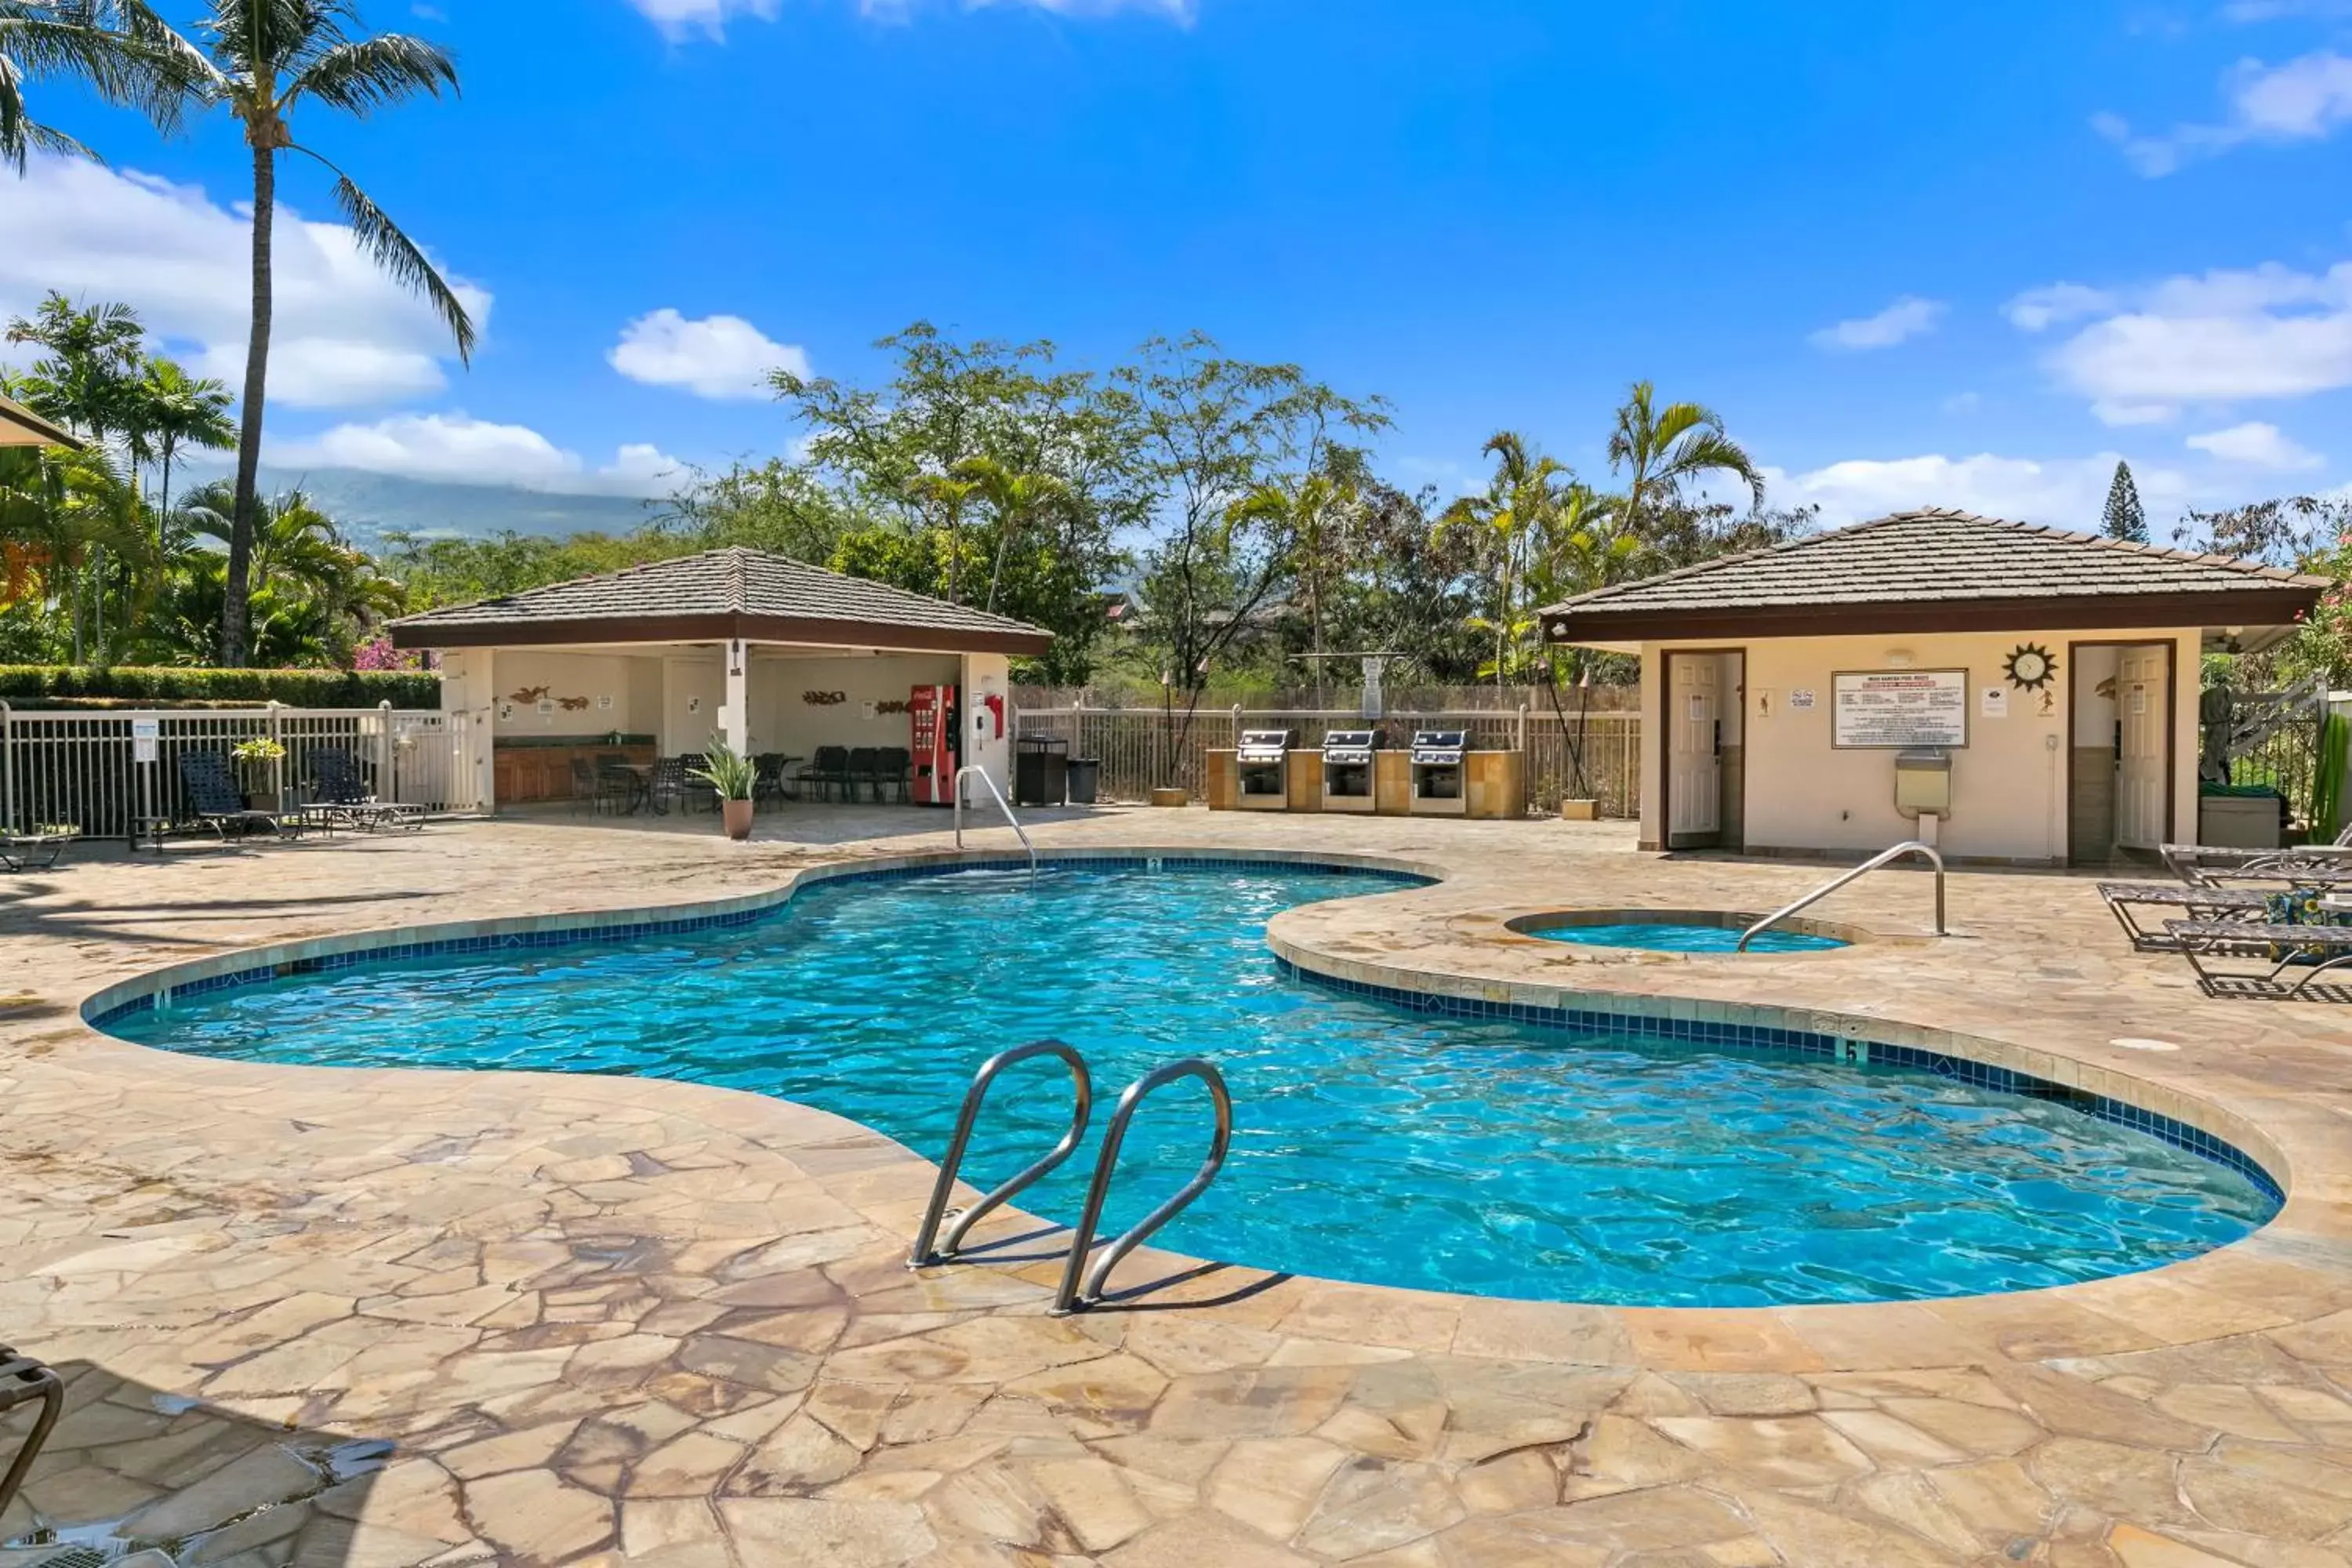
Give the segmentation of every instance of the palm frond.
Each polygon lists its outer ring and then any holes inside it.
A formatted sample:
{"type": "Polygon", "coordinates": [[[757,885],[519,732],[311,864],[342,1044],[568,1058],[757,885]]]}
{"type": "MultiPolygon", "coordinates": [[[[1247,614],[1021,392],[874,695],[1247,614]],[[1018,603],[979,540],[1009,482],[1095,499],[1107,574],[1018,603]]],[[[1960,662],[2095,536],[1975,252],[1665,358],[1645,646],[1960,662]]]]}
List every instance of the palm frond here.
{"type": "Polygon", "coordinates": [[[292,150],[304,152],[337,174],[333,197],[362,245],[374,261],[400,283],[424,295],[451,332],[461,362],[468,363],[477,341],[477,328],[463,302],[421,249],[340,168],[310,149],[298,146],[292,150]]]}
{"type": "Polygon", "coordinates": [[[454,93],[459,89],[454,58],[438,45],[408,35],[387,34],[354,42],[340,42],[327,47],[301,63],[284,97],[287,104],[304,94],[358,116],[424,93],[437,97],[445,85],[454,93]]]}

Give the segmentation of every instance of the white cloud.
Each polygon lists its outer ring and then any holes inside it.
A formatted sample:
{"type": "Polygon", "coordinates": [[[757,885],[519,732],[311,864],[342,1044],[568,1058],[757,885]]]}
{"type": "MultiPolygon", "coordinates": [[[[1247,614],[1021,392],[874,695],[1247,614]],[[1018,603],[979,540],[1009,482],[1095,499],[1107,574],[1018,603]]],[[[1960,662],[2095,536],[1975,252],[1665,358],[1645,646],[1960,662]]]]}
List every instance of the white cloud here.
{"type": "MultiPolygon", "coordinates": [[[[2031,459],[1984,454],[1958,458],[1937,454],[1887,460],[1849,459],[1800,474],[1768,470],[1768,498],[1774,506],[1819,505],[1824,526],[1840,526],[1912,508],[1953,507],[1990,516],[2095,532],[2118,456],[2110,452],[2078,458],[2031,459]]],[[[2176,508],[2192,497],[2189,477],[2172,468],[2135,463],[2134,477],[2150,510],[2176,508]]]]}
{"type": "Polygon", "coordinates": [[[506,485],[559,493],[664,494],[684,466],[648,444],[622,446],[612,463],[593,470],[575,453],[561,448],[530,426],[484,422],[463,413],[398,416],[371,424],[343,424],[309,439],[268,445],[264,459],[276,468],[346,468],[431,481],[506,485]]]}
{"type": "Polygon", "coordinates": [[[1905,294],[1874,315],[1842,321],[1811,334],[1809,341],[1821,348],[1866,350],[1897,345],[1908,339],[1932,331],[1948,307],[1942,302],[1905,294]]]}
{"type": "Polygon", "coordinates": [[[2273,68],[2252,58],[2240,61],[2222,79],[2228,113],[2221,123],[2185,123],[2162,135],[2137,134],[2126,120],[2110,112],[2093,116],[2093,129],[2117,146],[2138,172],[2150,178],[2167,176],[2189,160],[2214,155],[2249,142],[2285,143],[2326,139],[2352,118],[2352,57],[2323,49],[2273,68]]]}
{"type": "Polygon", "coordinates": [[[723,315],[691,321],[667,307],[629,322],[607,359],[623,376],[648,384],[682,388],[708,399],[763,399],[772,394],[765,381],[769,373],[781,368],[805,378],[811,371],[804,349],[772,342],[743,318],[723,315]]]}
{"type": "MultiPolygon", "coordinates": [[[[242,388],[249,320],[250,217],[215,203],[202,188],[77,161],[37,157],[23,178],[0,177],[0,313],[26,313],[52,288],[79,300],[127,301],[194,368],[242,388]]],[[[273,336],[268,392],[273,404],[316,407],[362,406],[429,395],[446,385],[446,364],[456,357],[447,332],[425,302],[386,277],[359,248],[344,225],[309,221],[282,204],[277,210],[273,336]]],[[[481,288],[453,279],[478,325],[486,324],[493,300],[481,288]]]]}
{"type": "Polygon", "coordinates": [[[1973,414],[1982,409],[1983,400],[1980,394],[1973,390],[1966,390],[1946,398],[1941,405],[1943,411],[1948,414],[1960,415],[1973,414]]]}
{"type": "Polygon", "coordinates": [[[2278,472],[2305,471],[2326,467],[2326,457],[2300,446],[2273,424],[2251,421],[2225,429],[2187,437],[2186,446],[2226,462],[2278,472]]]}
{"type": "Polygon", "coordinates": [[[2006,308],[2011,320],[2030,331],[2096,316],[2051,350],[2043,361],[2060,384],[2092,399],[2094,414],[2110,425],[2156,423],[2174,418],[2182,404],[2224,404],[2241,400],[2291,399],[2352,384],[2352,261],[2318,272],[2303,272],[2276,264],[2176,277],[2136,289],[2108,291],[2066,282],[2021,293],[2006,308]]]}
{"type": "MultiPolygon", "coordinates": [[[[713,39],[723,38],[727,23],[736,19],[774,20],[779,12],[778,0],[628,0],[632,5],[674,40],[698,34],[713,39]]],[[[1000,5],[1025,6],[1060,16],[1097,16],[1129,11],[1160,16],[1187,26],[1196,16],[1197,0],[960,0],[963,10],[979,10],[1000,5]]],[[[906,21],[929,0],[856,0],[860,15],[889,21],[906,21]]]]}

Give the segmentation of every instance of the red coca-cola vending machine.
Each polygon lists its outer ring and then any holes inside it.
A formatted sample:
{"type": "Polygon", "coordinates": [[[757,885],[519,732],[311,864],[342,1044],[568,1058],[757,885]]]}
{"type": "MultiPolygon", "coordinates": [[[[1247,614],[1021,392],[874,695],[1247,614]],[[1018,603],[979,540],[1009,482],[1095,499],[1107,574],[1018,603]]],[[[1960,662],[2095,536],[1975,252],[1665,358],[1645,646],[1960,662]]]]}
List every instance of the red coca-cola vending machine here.
{"type": "Polygon", "coordinates": [[[915,686],[909,697],[914,802],[946,806],[952,804],[954,780],[960,763],[957,686],[915,686]]]}

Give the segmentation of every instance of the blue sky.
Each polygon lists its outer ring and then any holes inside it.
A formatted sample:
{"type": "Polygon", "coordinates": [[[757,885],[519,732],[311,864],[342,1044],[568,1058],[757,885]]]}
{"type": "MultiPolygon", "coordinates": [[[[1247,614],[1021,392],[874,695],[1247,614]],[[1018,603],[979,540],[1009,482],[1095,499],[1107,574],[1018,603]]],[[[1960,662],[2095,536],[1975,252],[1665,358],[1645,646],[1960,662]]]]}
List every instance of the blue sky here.
{"type": "MultiPolygon", "coordinates": [[[[1055,339],[1073,362],[1107,364],[1147,334],[1202,327],[1239,355],[1297,361],[1339,387],[1394,400],[1390,471],[1454,488],[1478,472],[1480,441],[1507,425],[1597,474],[1610,407],[1632,378],[1713,404],[1775,476],[1775,502],[1817,501],[1837,521],[1903,504],[1956,504],[2089,527],[2116,454],[2131,458],[2160,526],[2182,507],[2344,486],[2352,463],[2352,0],[2098,0],[1944,6],[1677,0],[1611,7],[1551,0],[577,0],[547,9],[488,0],[375,1],[370,24],[426,32],[458,50],[467,93],[358,127],[313,115],[296,131],[340,160],[488,306],[486,341],[470,372],[455,365],[422,310],[358,267],[313,175],[290,167],[282,195],[307,221],[284,258],[273,458],[573,490],[658,490],[667,466],[780,450],[793,432],[754,374],[781,360],[850,379],[879,373],[870,340],[919,317],[962,334],[1055,339]]],[[[42,111],[107,152],[111,171],[44,163],[0,189],[0,309],[22,309],[45,287],[137,303],[191,360],[234,381],[242,362],[240,148],[224,123],[177,143],[49,89],[42,111]]]]}

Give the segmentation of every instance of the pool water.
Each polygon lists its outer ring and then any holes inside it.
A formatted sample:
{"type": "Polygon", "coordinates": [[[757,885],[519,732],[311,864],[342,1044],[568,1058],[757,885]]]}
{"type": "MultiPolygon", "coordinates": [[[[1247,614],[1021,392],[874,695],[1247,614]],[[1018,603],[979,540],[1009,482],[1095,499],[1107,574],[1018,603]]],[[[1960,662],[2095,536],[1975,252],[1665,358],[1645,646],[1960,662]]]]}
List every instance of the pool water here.
{"type": "MultiPolygon", "coordinates": [[[[1518,1297],[1635,1304],[1714,1305],[1885,1300],[2049,1286],[2151,1267],[2243,1237],[2276,1203],[2243,1175],[2133,1129],[1921,1072],[1418,1012],[1286,974],[1263,940],[1269,917],[1307,900],[1388,892],[1402,881],[1293,869],[1171,868],[985,872],[817,884],[756,923],[651,938],[367,963],[204,994],[110,1025],[125,1037],[175,1049],[272,1062],[625,1073],[728,1086],[810,1103],[872,1125],[936,1160],[974,1067],[995,1048],[1050,1036],[1076,1045],[1095,1065],[1097,1142],[1119,1089],[1160,1061],[1201,1054],[1221,1066],[1236,1101],[1234,1154],[1219,1182],[1158,1239],[1195,1256],[1339,1279],[1518,1297]]],[[[1209,1135],[1205,1091],[1188,1082],[1162,1091],[1136,1119],[1106,1223],[1129,1224],[1194,1170],[1209,1135]]],[[[964,1170],[976,1185],[996,1182],[1058,1139],[1069,1113],[1064,1069],[1042,1059],[1002,1078],[964,1170]]],[[[1090,1148],[1019,1201],[1031,1213],[1073,1220],[1092,1165],[1090,1148]]]]}
{"type": "MultiPolygon", "coordinates": [[[[1744,928],[1680,922],[1630,922],[1540,928],[1527,932],[1540,939],[1580,944],[1688,953],[1736,953],[1744,928]]],[[[1746,949],[1750,953],[1781,953],[1833,951],[1851,945],[1844,941],[1776,928],[1760,934],[1746,949]]]]}

